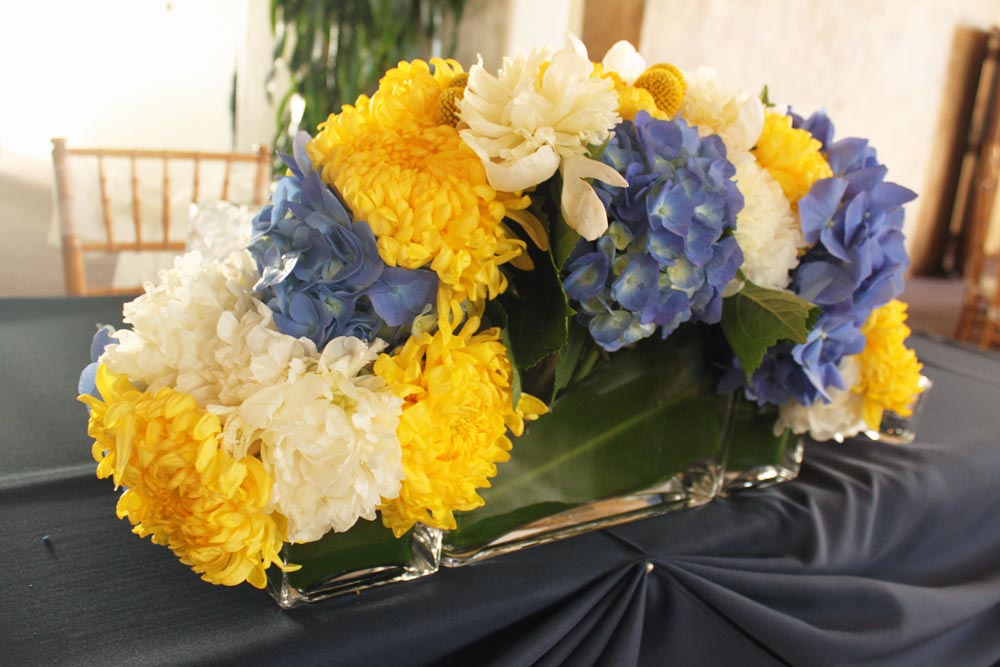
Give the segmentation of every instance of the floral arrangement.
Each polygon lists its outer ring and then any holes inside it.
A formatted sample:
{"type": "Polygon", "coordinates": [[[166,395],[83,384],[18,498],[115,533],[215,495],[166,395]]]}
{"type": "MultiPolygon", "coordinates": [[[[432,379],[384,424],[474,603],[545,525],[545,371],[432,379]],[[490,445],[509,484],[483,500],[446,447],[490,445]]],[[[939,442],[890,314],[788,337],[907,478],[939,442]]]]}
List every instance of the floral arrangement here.
{"type": "Polygon", "coordinates": [[[549,402],[620,349],[697,324],[719,335],[726,349],[719,391],[740,391],[759,404],[780,407],[776,427],[826,440],[877,428],[885,410],[904,414],[919,391],[920,364],[906,346],[905,306],[897,301],[908,261],[902,236],[903,208],[915,194],[885,180],[887,171],[866,139],[835,139],[832,122],[822,111],[805,118],[725,82],[708,68],[685,73],[670,64],[649,65],[624,41],[594,64],[579,40],[565,46],[507,58],[497,73],[447,60],[402,62],[384,75],[376,92],[330,116],[314,136],[300,135],[270,202],[256,217],[251,245],[218,262],[190,252],[124,308],[125,330],[100,329],[80,383],[98,475],[124,488],[116,513],[213,584],[264,586],[268,566],[291,570],[278,554],[285,542],[311,542],[364,521],[380,520],[399,538],[418,523],[452,530],[455,512],[473,510],[529,420],[544,419],[549,402]]]}

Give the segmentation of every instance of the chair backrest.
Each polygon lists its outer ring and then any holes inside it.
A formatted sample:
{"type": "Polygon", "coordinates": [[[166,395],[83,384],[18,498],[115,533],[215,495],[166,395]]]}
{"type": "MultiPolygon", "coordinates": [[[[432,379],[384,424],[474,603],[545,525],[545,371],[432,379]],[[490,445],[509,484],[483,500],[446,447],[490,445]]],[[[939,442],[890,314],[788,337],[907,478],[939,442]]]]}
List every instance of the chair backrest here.
{"type": "MultiPolygon", "coordinates": [[[[172,213],[176,208],[171,174],[174,166],[183,163],[190,174],[190,204],[196,204],[205,197],[206,181],[203,166],[222,170],[220,191],[209,196],[224,201],[229,200],[234,184],[234,164],[248,163],[252,178],[250,204],[263,206],[268,194],[271,170],[271,152],[263,146],[252,153],[232,153],[137,149],[68,147],[65,139],[55,137],[52,141],[55,175],[56,207],[59,218],[66,294],[74,296],[139,293],[142,287],[95,287],[88,284],[85,256],[94,253],[119,253],[131,251],[184,252],[185,241],[171,237],[171,230],[184,234],[187,230],[187,219],[174,221],[172,213]],[[103,238],[83,238],[74,205],[74,181],[70,175],[70,158],[96,159],[97,177],[103,238]],[[123,238],[121,226],[116,224],[114,212],[122,210],[113,206],[109,177],[111,163],[128,168],[129,196],[130,238],[123,238]],[[161,165],[154,187],[158,190],[151,201],[148,181],[140,182],[157,162],[161,165]],[[150,235],[150,225],[156,221],[143,218],[147,208],[154,212],[159,208],[157,233],[150,235]]],[[[189,187],[186,177],[182,189],[189,187]]]]}
{"type": "Polygon", "coordinates": [[[986,348],[1000,347],[1000,260],[997,249],[997,231],[994,213],[1000,176],[1000,28],[994,27],[989,34],[969,136],[970,152],[973,156],[969,166],[963,173],[963,180],[967,180],[967,190],[958,221],[964,236],[963,301],[954,337],[986,348]]]}

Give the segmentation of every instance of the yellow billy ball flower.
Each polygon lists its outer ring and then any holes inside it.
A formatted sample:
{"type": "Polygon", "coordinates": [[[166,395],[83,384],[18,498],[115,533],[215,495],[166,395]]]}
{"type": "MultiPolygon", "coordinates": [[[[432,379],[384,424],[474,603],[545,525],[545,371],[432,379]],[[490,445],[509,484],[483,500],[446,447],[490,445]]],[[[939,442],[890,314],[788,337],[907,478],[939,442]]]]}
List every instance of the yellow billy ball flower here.
{"type": "Polygon", "coordinates": [[[478,333],[479,320],[473,316],[457,333],[445,329],[413,336],[390,356],[384,354],[375,362],[374,371],[405,401],[397,433],[403,450],[403,463],[406,476],[398,497],[384,502],[381,508],[383,521],[398,538],[418,522],[443,529],[456,528],[453,512],[473,510],[484,503],[476,490],[489,485],[488,479],[496,474],[496,463],[508,460],[511,442],[507,435],[508,428],[515,436],[523,433],[524,419],[532,419],[548,410],[543,402],[523,394],[517,408],[512,405],[511,370],[505,347],[499,340],[499,330],[494,328],[478,333]]]}
{"type": "Polygon", "coordinates": [[[635,88],[647,90],[660,110],[669,117],[675,116],[680,109],[686,90],[686,82],[680,70],[673,65],[662,63],[651,67],[636,79],[634,84],[635,88]]]}
{"type": "Polygon", "coordinates": [[[126,487],[117,504],[117,517],[129,519],[139,537],[151,536],[153,543],[169,547],[182,562],[189,566],[205,580],[215,584],[236,585],[246,581],[259,589],[266,585],[265,571],[272,563],[282,567],[279,553],[282,546],[283,527],[278,519],[265,513],[273,483],[260,460],[250,457],[237,461],[219,447],[221,425],[218,416],[202,411],[192,396],[165,387],[151,394],[137,390],[125,375],[115,374],[101,364],[97,373],[97,387],[103,399],[83,395],[80,400],[92,408],[87,432],[95,441],[92,449],[99,478],[113,477],[116,487],[126,487]]]}
{"type": "Polygon", "coordinates": [[[752,151],[760,165],[765,167],[780,184],[785,195],[794,206],[805,195],[817,180],[832,177],[833,173],[821,151],[821,143],[805,130],[793,128],[791,117],[783,114],[767,113],[761,135],[752,151]]]}
{"type": "Polygon", "coordinates": [[[460,315],[463,303],[470,302],[472,312],[479,312],[483,303],[506,290],[507,285],[499,266],[519,256],[526,246],[502,224],[509,208],[525,208],[524,197],[511,197],[498,192],[489,185],[480,158],[463,142],[450,117],[442,118],[442,94],[446,94],[447,111],[454,106],[464,77],[458,63],[434,59],[431,67],[423,61],[402,62],[383,77],[378,90],[370,99],[362,95],[354,106],[345,105],[340,113],[331,115],[307,149],[311,159],[321,170],[323,179],[337,189],[357,219],[367,221],[376,237],[380,255],[387,264],[412,269],[430,266],[440,279],[438,300],[442,314],[460,315]]]}
{"type": "Polygon", "coordinates": [[[453,126],[457,126],[460,121],[460,113],[458,107],[458,103],[464,96],[465,89],[470,75],[464,72],[454,77],[441,92],[438,99],[438,108],[440,119],[440,123],[453,126]]]}
{"type": "Polygon", "coordinates": [[[650,91],[645,89],[626,84],[618,73],[604,69],[603,65],[595,62],[593,76],[599,76],[613,82],[619,102],[618,112],[623,120],[633,120],[639,111],[646,111],[651,117],[661,120],[666,120],[671,117],[662,111],[657,105],[656,101],[650,91]]]}
{"type": "Polygon", "coordinates": [[[906,305],[900,301],[894,300],[872,312],[861,329],[866,338],[866,346],[859,356],[861,380],[853,387],[853,391],[864,396],[863,416],[866,424],[877,431],[885,409],[905,416],[910,416],[910,405],[922,390],[920,386],[920,373],[922,368],[914,351],[906,348],[905,343],[911,332],[906,323],[906,305]]]}

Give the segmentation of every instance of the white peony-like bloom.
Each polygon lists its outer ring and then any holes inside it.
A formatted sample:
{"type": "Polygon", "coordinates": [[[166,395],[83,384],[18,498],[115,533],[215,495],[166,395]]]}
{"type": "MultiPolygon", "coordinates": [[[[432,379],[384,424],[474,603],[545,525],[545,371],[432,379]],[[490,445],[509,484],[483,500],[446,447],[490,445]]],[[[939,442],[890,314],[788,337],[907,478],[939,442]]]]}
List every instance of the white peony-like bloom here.
{"type": "Polygon", "coordinates": [[[254,300],[254,308],[243,313],[231,312],[222,313],[217,322],[214,358],[214,367],[205,374],[212,378],[217,398],[209,403],[225,406],[239,405],[261,386],[269,386],[284,379],[296,365],[313,363],[318,356],[314,343],[306,338],[296,338],[280,332],[274,324],[272,311],[262,302],[254,300]]]}
{"type": "Polygon", "coordinates": [[[715,70],[702,66],[693,73],[684,73],[687,86],[680,113],[689,124],[698,126],[700,135],[713,134],[720,135],[728,149],[749,151],[758,140],[763,130],[765,111],[763,104],[757,96],[743,90],[728,86],[719,81],[715,70]]]}
{"type": "Polygon", "coordinates": [[[376,519],[375,508],[384,499],[397,497],[404,477],[401,447],[396,434],[403,403],[378,376],[359,374],[386,345],[381,341],[371,345],[352,337],[340,337],[328,343],[314,367],[299,360],[291,365],[287,380],[260,387],[239,406],[227,423],[260,444],[260,456],[273,481],[270,506],[288,519],[286,539],[295,542],[315,541],[331,530],[341,532],[350,529],[359,518],[376,519]]]}
{"type": "Polygon", "coordinates": [[[108,346],[100,360],[112,370],[123,374],[153,391],[166,386],[191,394],[203,405],[215,398],[217,391],[212,388],[215,379],[210,371],[217,366],[214,356],[219,344],[216,339],[217,323],[224,313],[243,313],[253,308],[251,289],[258,277],[254,262],[247,251],[235,253],[222,262],[205,260],[195,251],[177,258],[172,268],[161,271],[159,284],[146,283],[144,294],[124,306],[124,321],[132,328],[116,331],[117,344],[108,346]]]}
{"type": "Polygon", "coordinates": [[[789,427],[796,434],[809,433],[812,438],[821,441],[833,439],[840,442],[865,430],[866,426],[863,417],[863,396],[852,391],[851,388],[860,381],[860,364],[856,355],[842,359],[838,369],[847,389],[841,390],[834,388],[826,390],[831,399],[828,404],[819,399],[810,406],[804,406],[793,399],[780,406],[780,414],[774,428],[776,436],[789,427]]]}
{"type": "Polygon", "coordinates": [[[744,198],[744,207],[737,215],[735,237],[744,254],[744,262],[741,268],[747,279],[760,286],[775,289],[785,289],[790,281],[790,272],[799,265],[799,250],[807,245],[797,216],[793,211],[778,182],[747,151],[729,151],[729,159],[736,167],[736,182],[744,198]]]}
{"type": "Polygon", "coordinates": [[[621,40],[613,45],[607,52],[602,61],[603,68],[607,71],[616,72],[625,84],[631,86],[639,76],[643,74],[647,68],[646,60],[635,48],[631,43],[625,40],[621,40]]]}
{"type": "MultiPolygon", "coordinates": [[[[519,191],[538,185],[553,176],[565,159],[576,157],[576,172],[622,188],[627,184],[623,177],[607,165],[584,157],[589,147],[605,142],[620,118],[617,112],[618,99],[611,80],[591,76],[593,67],[581,42],[571,37],[571,44],[556,53],[544,48],[506,59],[497,76],[489,74],[480,63],[471,68],[464,96],[458,104],[463,125],[461,136],[482,161],[490,184],[498,190],[510,192],[519,191]],[[592,163],[584,170],[580,170],[580,159],[592,163]]],[[[581,211],[590,217],[597,213],[584,190],[574,181],[562,194],[563,213],[581,211]]],[[[607,228],[606,216],[602,210],[598,219],[567,217],[567,223],[576,229],[607,228]]]]}
{"type": "Polygon", "coordinates": [[[314,344],[306,338],[298,339],[280,333],[274,325],[270,309],[252,296],[251,289],[259,276],[249,252],[240,250],[223,261],[206,261],[195,251],[177,259],[173,268],[162,272],[158,285],[147,284],[146,293],[124,306],[124,321],[133,327],[114,333],[120,343],[108,346],[101,360],[112,370],[124,374],[153,391],[168,386],[193,396],[202,407],[236,405],[252,391],[255,384],[271,384],[284,375],[291,359],[315,357],[317,352],[314,344]]]}

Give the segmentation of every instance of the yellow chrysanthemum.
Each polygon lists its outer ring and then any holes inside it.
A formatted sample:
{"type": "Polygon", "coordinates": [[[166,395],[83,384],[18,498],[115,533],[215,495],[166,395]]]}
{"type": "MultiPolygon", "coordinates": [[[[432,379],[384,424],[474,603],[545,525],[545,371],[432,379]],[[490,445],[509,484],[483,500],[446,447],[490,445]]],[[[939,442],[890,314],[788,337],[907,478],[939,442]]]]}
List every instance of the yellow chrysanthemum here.
{"type": "Polygon", "coordinates": [[[275,517],[264,513],[273,484],[259,459],[248,457],[238,462],[219,448],[220,418],[198,408],[194,397],[164,387],[153,394],[137,390],[125,375],[115,374],[102,365],[97,370],[97,387],[104,401],[87,395],[79,399],[92,408],[87,433],[94,439],[93,452],[99,478],[113,477],[116,487],[127,487],[117,503],[117,517],[129,519],[139,537],[151,536],[152,542],[169,548],[205,580],[215,584],[236,585],[246,581],[261,589],[266,583],[265,571],[272,563],[281,567],[282,528],[275,517]]]}
{"type": "Polygon", "coordinates": [[[911,332],[906,323],[906,304],[894,300],[872,312],[861,330],[866,338],[866,345],[860,356],[861,380],[853,387],[853,391],[864,396],[863,417],[868,427],[877,430],[882,420],[883,410],[889,410],[904,416],[910,416],[910,406],[922,389],[920,385],[921,366],[914,351],[906,348],[905,343],[911,332]]]}
{"type": "Polygon", "coordinates": [[[816,181],[834,175],[821,151],[821,143],[805,130],[793,128],[791,117],[783,114],[767,113],[761,135],[752,151],[759,163],[768,170],[781,186],[784,193],[794,206],[809,190],[816,181]]]}
{"type": "Polygon", "coordinates": [[[385,503],[381,508],[384,523],[399,537],[418,522],[443,529],[456,528],[453,510],[473,510],[485,503],[475,490],[489,485],[488,479],[496,474],[496,463],[508,460],[511,443],[507,435],[508,427],[515,436],[523,433],[524,419],[533,419],[548,409],[536,398],[523,394],[516,409],[512,405],[511,368],[504,345],[499,340],[499,330],[494,328],[476,334],[480,321],[471,317],[458,333],[443,329],[432,335],[426,333],[412,337],[391,355],[381,355],[373,369],[405,401],[397,433],[403,450],[403,463],[406,476],[398,497],[385,503]]]}
{"type": "Polygon", "coordinates": [[[342,113],[331,115],[307,149],[310,157],[322,170],[323,180],[336,187],[356,217],[369,223],[376,237],[381,258],[389,265],[413,269],[430,265],[440,279],[438,302],[441,314],[458,321],[464,301],[470,302],[472,312],[477,312],[485,301],[505,291],[507,285],[499,266],[519,256],[526,245],[501,224],[509,209],[522,210],[530,203],[527,198],[499,193],[489,185],[480,159],[462,140],[449,118],[443,115],[441,94],[460,78],[462,68],[453,61],[433,60],[433,69],[424,61],[402,62],[384,76],[372,98],[360,97],[355,106],[344,105],[342,113]]]}
{"type": "Polygon", "coordinates": [[[665,120],[670,117],[658,108],[652,94],[646,89],[628,85],[622,79],[618,73],[605,69],[601,63],[595,63],[593,76],[598,76],[612,81],[619,100],[619,106],[618,111],[623,120],[633,120],[639,111],[645,111],[656,119],[665,120]]]}

